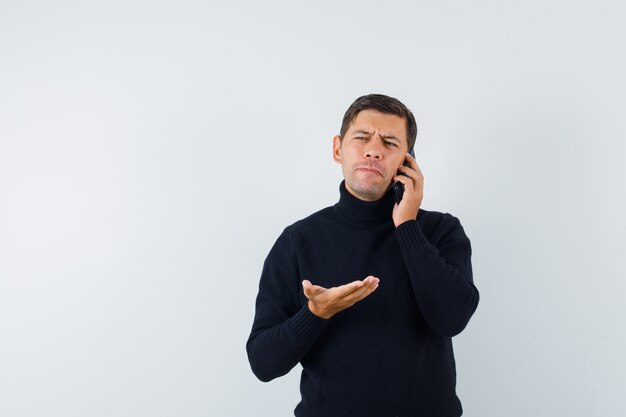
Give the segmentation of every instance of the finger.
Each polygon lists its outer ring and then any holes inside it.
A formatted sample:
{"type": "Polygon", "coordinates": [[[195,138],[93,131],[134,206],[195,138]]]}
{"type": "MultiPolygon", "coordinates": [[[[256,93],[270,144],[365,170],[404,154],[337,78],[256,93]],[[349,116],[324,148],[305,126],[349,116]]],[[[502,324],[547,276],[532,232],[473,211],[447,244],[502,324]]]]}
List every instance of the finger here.
{"type": "Polygon", "coordinates": [[[398,171],[402,172],[415,178],[416,177],[422,177],[423,175],[415,159],[408,154],[407,153],[406,161],[409,162],[409,166],[405,166],[403,163],[398,169],[398,171]]]}
{"type": "Polygon", "coordinates": [[[380,281],[379,278],[378,278],[374,276],[370,275],[364,279],[363,282],[365,285],[369,285],[374,283],[378,283],[380,281]]]}
{"type": "Polygon", "coordinates": [[[342,292],[351,292],[360,288],[364,285],[363,281],[359,280],[358,280],[353,281],[353,282],[336,287],[336,289],[340,290],[342,292]]]}
{"type": "Polygon", "coordinates": [[[405,157],[406,160],[409,164],[411,168],[415,170],[419,170],[419,168],[417,164],[416,159],[407,152],[406,156],[405,157]]]}
{"type": "Polygon", "coordinates": [[[397,175],[393,177],[394,181],[400,182],[401,183],[405,186],[405,190],[413,191],[414,187],[414,179],[406,176],[404,175],[397,175]]]}
{"type": "Polygon", "coordinates": [[[326,288],[313,284],[308,280],[303,280],[302,283],[303,287],[306,287],[311,289],[315,291],[321,290],[325,290],[326,288]]]}
{"type": "Polygon", "coordinates": [[[350,304],[351,305],[362,300],[371,294],[377,289],[379,285],[379,281],[372,281],[370,284],[365,286],[343,298],[342,301],[350,304]]]}
{"type": "Polygon", "coordinates": [[[313,286],[312,285],[308,280],[307,282],[306,280],[302,282],[303,290],[305,297],[309,299],[314,295],[311,288],[313,286]]]}
{"type": "Polygon", "coordinates": [[[345,295],[345,297],[362,298],[363,294],[367,294],[370,293],[378,286],[379,280],[377,277],[371,276],[367,276],[363,281],[359,281],[363,285],[350,293],[345,295]]]}
{"type": "Polygon", "coordinates": [[[336,287],[333,289],[338,298],[343,298],[349,296],[355,292],[361,289],[364,285],[363,281],[358,280],[338,287],[336,287]]]}
{"type": "Polygon", "coordinates": [[[406,176],[407,176],[413,179],[417,179],[416,178],[419,174],[415,169],[402,165],[397,170],[406,176]]]}
{"type": "Polygon", "coordinates": [[[409,163],[411,168],[416,172],[418,177],[422,177],[423,175],[421,170],[415,159],[409,156],[409,163]]]}
{"type": "Polygon", "coordinates": [[[411,178],[406,176],[407,175],[395,175],[393,178],[393,180],[397,182],[401,182],[403,184],[411,183],[412,181],[412,179],[411,178]]]}
{"type": "Polygon", "coordinates": [[[309,280],[303,280],[302,283],[304,293],[307,298],[309,298],[316,295],[325,290],[325,288],[317,285],[313,285],[309,280]]]}

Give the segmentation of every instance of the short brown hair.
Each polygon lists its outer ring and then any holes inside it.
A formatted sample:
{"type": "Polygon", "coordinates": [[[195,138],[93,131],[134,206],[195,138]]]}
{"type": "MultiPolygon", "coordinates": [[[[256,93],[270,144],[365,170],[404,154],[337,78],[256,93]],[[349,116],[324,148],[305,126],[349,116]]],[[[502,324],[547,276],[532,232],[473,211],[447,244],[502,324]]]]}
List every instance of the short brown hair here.
{"type": "Polygon", "coordinates": [[[408,149],[412,149],[415,144],[417,136],[417,125],[414,117],[411,111],[401,102],[395,98],[380,94],[370,94],[359,97],[353,102],[344,115],[340,132],[342,140],[353,120],[357,117],[358,113],[364,110],[372,109],[382,113],[396,115],[405,119],[407,127],[407,133],[408,149]]]}

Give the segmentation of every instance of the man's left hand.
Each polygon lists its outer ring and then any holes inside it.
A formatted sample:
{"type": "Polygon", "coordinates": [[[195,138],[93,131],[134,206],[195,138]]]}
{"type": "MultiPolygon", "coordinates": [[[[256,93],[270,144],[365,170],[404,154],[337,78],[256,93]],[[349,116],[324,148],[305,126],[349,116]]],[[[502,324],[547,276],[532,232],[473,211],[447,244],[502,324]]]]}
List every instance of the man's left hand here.
{"type": "Polygon", "coordinates": [[[399,171],[402,175],[397,174],[393,179],[404,184],[404,192],[403,197],[399,204],[395,204],[393,209],[392,216],[393,221],[396,227],[408,220],[415,220],[423,198],[423,192],[424,178],[419,168],[415,159],[407,153],[406,158],[410,166],[401,165],[399,171]]]}

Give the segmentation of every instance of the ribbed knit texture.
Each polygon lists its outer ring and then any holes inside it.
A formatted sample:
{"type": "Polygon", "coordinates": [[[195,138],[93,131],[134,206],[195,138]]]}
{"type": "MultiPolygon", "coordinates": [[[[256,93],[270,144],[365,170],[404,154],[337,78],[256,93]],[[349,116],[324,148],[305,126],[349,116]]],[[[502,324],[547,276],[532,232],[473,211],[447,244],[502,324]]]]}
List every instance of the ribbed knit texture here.
{"type": "Polygon", "coordinates": [[[455,391],[456,372],[451,338],[464,329],[477,307],[479,295],[472,278],[470,243],[457,219],[451,215],[420,209],[416,220],[408,221],[395,228],[391,218],[394,203],[392,191],[376,202],[364,202],[351,195],[341,183],[339,202],[287,227],[275,243],[264,264],[257,298],[255,320],[246,346],[252,370],[259,379],[267,381],[288,373],[297,363],[302,363],[301,391],[302,399],[294,411],[297,417],[332,417],[336,416],[375,417],[459,417],[463,412],[455,391]],[[319,318],[309,311],[300,283],[305,279],[327,288],[345,284],[370,275],[380,278],[379,288],[367,298],[327,320],[319,318]]]}

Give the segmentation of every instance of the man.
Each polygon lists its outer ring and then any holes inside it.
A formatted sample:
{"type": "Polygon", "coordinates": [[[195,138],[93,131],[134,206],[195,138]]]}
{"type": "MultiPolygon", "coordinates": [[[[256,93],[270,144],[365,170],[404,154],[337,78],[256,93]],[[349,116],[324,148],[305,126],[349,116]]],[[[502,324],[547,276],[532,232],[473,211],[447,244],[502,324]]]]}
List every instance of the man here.
{"type": "Polygon", "coordinates": [[[302,364],[301,387],[302,400],[295,409],[296,417],[335,416],[381,417],[392,416],[459,417],[463,409],[455,392],[456,374],[451,338],[463,330],[477,307],[479,294],[472,280],[470,242],[457,218],[450,215],[422,209],[423,177],[415,159],[406,152],[415,144],[417,129],[413,114],[399,100],[383,95],[367,95],[357,99],[346,112],[339,135],[333,137],[333,159],[342,166],[343,176],[339,202],[285,228],[269,253],[262,271],[253,327],[246,347],[253,373],[264,382],[288,373],[298,363],[302,364]],[[396,181],[404,185],[404,196],[396,203],[392,186],[396,181]]]}

